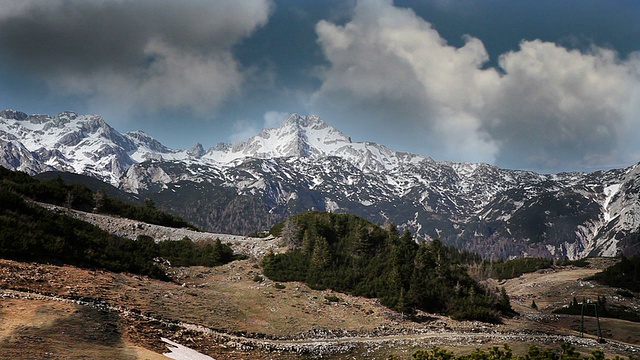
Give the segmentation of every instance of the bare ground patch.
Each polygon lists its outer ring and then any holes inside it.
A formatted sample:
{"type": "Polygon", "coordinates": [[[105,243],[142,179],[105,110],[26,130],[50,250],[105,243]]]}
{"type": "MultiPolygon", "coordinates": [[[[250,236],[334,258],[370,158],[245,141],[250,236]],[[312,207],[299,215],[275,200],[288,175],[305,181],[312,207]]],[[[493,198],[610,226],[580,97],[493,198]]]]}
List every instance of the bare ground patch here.
{"type": "MultiPolygon", "coordinates": [[[[197,267],[167,269],[176,282],[164,282],[129,274],[116,274],[98,270],[94,271],[67,266],[46,265],[0,260],[0,287],[5,295],[22,296],[30,300],[3,298],[0,315],[4,323],[0,329],[1,351],[16,351],[32,338],[28,348],[38,358],[101,358],[90,352],[99,350],[115,359],[142,358],[157,359],[167,348],[159,339],[165,337],[219,359],[295,358],[317,356],[328,358],[383,358],[392,351],[406,358],[416,348],[434,344],[468,351],[491,344],[509,343],[518,348],[526,348],[530,343],[550,344],[569,340],[585,351],[599,345],[592,339],[578,339],[569,317],[568,324],[548,313],[547,304],[559,303],[572,297],[572,291],[595,291],[590,287],[586,288],[579,283],[594,269],[563,269],[527,275],[504,283],[515,307],[522,315],[497,326],[473,322],[458,322],[433,314],[425,314],[426,322],[418,323],[403,320],[400,315],[381,306],[376,301],[333,292],[312,290],[300,283],[286,283],[284,289],[277,289],[270,280],[254,281],[261,272],[256,260],[248,259],[213,268],[197,267]],[[535,312],[528,307],[533,296],[541,302],[541,310],[535,312]],[[338,301],[330,301],[331,296],[338,296],[338,301]],[[40,299],[34,293],[48,295],[40,299]]],[[[634,345],[640,329],[635,323],[605,322],[602,328],[610,330],[611,338],[634,345]]],[[[610,354],[632,355],[637,348],[609,343],[601,347],[610,354]]]]}

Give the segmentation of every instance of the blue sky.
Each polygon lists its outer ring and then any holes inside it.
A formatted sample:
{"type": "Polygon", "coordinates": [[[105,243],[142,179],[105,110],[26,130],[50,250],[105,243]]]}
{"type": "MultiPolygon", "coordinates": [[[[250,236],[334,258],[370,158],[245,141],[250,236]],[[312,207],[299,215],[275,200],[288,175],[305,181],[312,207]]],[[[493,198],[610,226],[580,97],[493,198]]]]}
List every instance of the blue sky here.
{"type": "Polygon", "coordinates": [[[277,126],[288,113],[316,114],[357,141],[376,141],[397,150],[416,152],[438,160],[481,161],[504,167],[550,172],[617,168],[640,162],[640,37],[640,2],[605,0],[504,0],[362,1],[248,0],[238,1],[100,0],[0,0],[0,108],[11,108],[30,113],[55,114],[64,110],[100,114],[120,132],[141,129],[172,148],[188,148],[199,142],[206,147],[248,138],[263,128],[277,126]]]}

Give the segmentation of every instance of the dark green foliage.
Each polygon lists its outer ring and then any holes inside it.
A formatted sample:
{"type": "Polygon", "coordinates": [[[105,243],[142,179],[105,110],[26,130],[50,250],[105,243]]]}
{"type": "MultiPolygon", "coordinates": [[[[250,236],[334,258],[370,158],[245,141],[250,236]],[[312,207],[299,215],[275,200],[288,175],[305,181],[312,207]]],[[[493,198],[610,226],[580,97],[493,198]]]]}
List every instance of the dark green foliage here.
{"type": "Polygon", "coordinates": [[[254,231],[245,235],[248,237],[257,238],[266,238],[270,236],[270,232],[268,231],[254,231]]]}
{"type": "MultiPolygon", "coordinates": [[[[493,346],[486,351],[479,349],[477,349],[467,355],[463,355],[457,356],[451,351],[441,348],[437,346],[433,346],[429,349],[422,349],[415,351],[412,355],[411,359],[418,360],[509,360],[513,358],[512,350],[507,343],[501,348],[497,346],[493,346]]],[[[556,358],[552,358],[553,360],[557,360],[556,358]]]]}
{"type": "Polygon", "coordinates": [[[12,172],[0,167],[0,257],[8,259],[35,261],[54,261],[84,267],[95,267],[117,272],[131,272],[166,279],[164,272],[155,264],[154,259],[160,257],[167,259],[177,265],[219,265],[235,259],[230,246],[216,242],[196,245],[188,239],[176,242],[165,241],[158,244],[150,237],[141,237],[135,241],[112,235],[88,223],[69,217],[63,213],[56,213],[26,202],[19,190],[27,192],[39,200],[60,198],[64,194],[70,194],[65,201],[70,202],[91,197],[95,194],[77,185],[68,188],[58,179],[51,180],[50,183],[37,181],[22,173],[12,172]]]}
{"type": "Polygon", "coordinates": [[[339,298],[337,296],[333,295],[325,295],[325,300],[329,301],[330,302],[339,302],[339,298]]]}
{"type": "MultiPolygon", "coordinates": [[[[600,317],[621,319],[636,322],[640,322],[640,314],[632,309],[624,306],[615,306],[608,303],[605,296],[599,296],[595,303],[597,306],[597,315],[600,317]]],[[[595,317],[596,315],[596,307],[592,304],[586,305],[583,310],[582,304],[586,299],[579,303],[575,297],[567,306],[554,310],[553,313],[561,314],[578,315],[584,314],[584,316],[595,317]]]]}
{"type": "Polygon", "coordinates": [[[595,280],[601,283],[614,287],[623,288],[631,291],[640,292],[640,257],[635,257],[629,258],[622,256],[620,262],[617,263],[609,267],[603,271],[594,275],[591,279],[595,280]]]}
{"type": "Polygon", "coordinates": [[[536,271],[541,269],[550,268],[553,264],[552,260],[543,258],[518,258],[505,261],[494,262],[492,266],[493,272],[493,276],[501,280],[505,279],[509,279],[521,276],[522,274],[536,271]]]}
{"type": "Polygon", "coordinates": [[[98,267],[117,272],[125,271],[164,278],[164,273],[153,263],[154,245],[153,240],[139,242],[111,235],[92,225],[82,221],[48,211],[37,206],[27,204],[21,196],[5,188],[0,187],[0,257],[10,259],[36,261],[56,261],[79,266],[98,267]]]}
{"type": "MultiPolygon", "coordinates": [[[[513,359],[522,360],[577,360],[581,359],[588,360],[605,360],[605,354],[600,350],[593,351],[591,356],[584,357],[570,344],[562,343],[559,349],[548,348],[544,349],[532,344],[525,355],[514,356],[513,352],[508,344],[505,344],[501,347],[497,346],[493,346],[486,350],[477,349],[467,355],[456,355],[451,351],[435,346],[428,349],[421,349],[417,350],[412,354],[411,359],[416,360],[509,360],[513,359]]],[[[390,359],[400,359],[391,355],[390,359]]],[[[617,355],[614,360],[621,360],[617,355]]]]}
{"type": "Polygon", "coordinates": [[[411,359],[418,360],[451,360],[456,359],[455,354],[449,350],[443,349],[437,346],[433,346],[429,349],[420,349],[415,351],[412,355],[411,359]]]}
{"type": "Polygon", "coordinates": [[[616,294],[617,294],[623,297],[631,299],[635,297],[635,295],[629,291],[627,290],[622,289],[618,289],[617,291],[616,289],[616,294]]]}
{"type": "Polygon", "coordinates": [[[275,285],[274,285],[276,289],[280,289],[281,290],[286,288],[286,286],[280,283],[275,283],[275,285]]]}
{"type": "Polygon", "coordinates": [[[296,222],[288,241],[295,249],[284,254],[268,254],[262,262],[264,274],[275,281],[303,281],[312,288],[319,289],[327,288],[360,296],[379,298],[383,305],[411,315],[415,310],[421,310],[446,313],[458,319],[473,319],[492,322],[499,321],[498,312],[511,310],[508,298],[490,294],[471,278],[457,260],[462,255],[454,249],[446,247],[437,239],[428,244],[418,245],[407,231],[401,237],[393,228],[388,231],[357,216],[314,211],[292,217],[287,221],[296,222]]]}
{"type": "Polygon", "coordinates": [[[89,176],[66,172],[50,171],[34,175],[33,178],[42,181],[60,178],[68,185],[75,184],[79,184],[85,186],[95,193],[99,191],[106,194],[110,197],[119,199],[132,204],[140,204],[141,202],[136,195],[122,191],[115,187],[109,184],[95,178],[89,176]]]}
{"type": "Polygon", "coordinates": [[[563,266],[567,266],[586,267],[588,264],[589,266],[589,261],[586,259],[578,259],[576,260],[568,260],[562,261],[559,265],[563,266]]]}
{"type": "Polygon", "coordinates": [[[216,266],[224,264],[240,258],[244,258],[244,256],[234,255],[232,250],[228,244],[222,244],[219,238],[212,242],[206,242],[194,243],[187,236],[179,241],[163,241],[158,243],[158,256],[167,260],[174,266],[216,266]]]}
{"type": "MultiPolygon", "coordinates": [[[[550,259],[530,257],[505,260],[500,259],[496,260],[484,260],[476,254],[470,253],[465,253],[461,251],[462,256],[460,260],[461,263],[468,265],[470,271],[476,279],[496,278],[502,280],[518,277],[526,273],[536,272],[538,270],[550,268],[554,265],[554,261],[550,259]]],[[[581,259],[577,260],[567,260],[556,262],[557,266],[572,266],[583,267],[589,264],[588,259],[581,259]]]]}
{"type": "Polygon", "coordinates": [[[0,167],[0,187],[11,190],[26,197],[36,201],[58,205],[83,211],[93,211],[105,214],[116,215],[131,219],[158,225],[180,228],[186,227],[194,229],[196,228],[179,218],[158,210],[150,199],[145,201],[145,205],[133,205],[107,195],[103,190],[93,191],[81,184],[65,184],[61,177],[45,180],[37,180],[24,173],[13,171],[0,167]]]}
{"type": "Polygon", "coordinates": [[[270,231],[269,231],[271,235],[276,236],[281,236],[282,231],[284,226],[284,222],[281,222],[271,227],[270,231]]]}

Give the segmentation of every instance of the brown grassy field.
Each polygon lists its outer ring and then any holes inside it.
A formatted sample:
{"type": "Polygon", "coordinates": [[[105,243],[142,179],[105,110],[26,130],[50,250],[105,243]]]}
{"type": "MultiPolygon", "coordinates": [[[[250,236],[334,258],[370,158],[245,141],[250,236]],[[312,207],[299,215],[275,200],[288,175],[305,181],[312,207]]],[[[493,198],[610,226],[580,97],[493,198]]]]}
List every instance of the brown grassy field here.
{"type": "Polygon", "coordinates": [[[436,344],[465,353],[492,344],[510,343],[517,353],[523,353],[531,343],[552,346],[568,339],[586,353],[599,346],[609,354],[633,355],[619,343],[640,345],[640,324],[610,319],[602,319],[602,330],[610,340],[608,344],[598,345],[593,340],[576,338],[578,317],[551,315],[551,310],[570,301],[574,297],[607,295],[611,302],[624,300],[615,298],[615,290],[583,280],[598,270],[604,263],[588,268],[562,268],[531,274],[492,285],[505,286],[514,307],[521,315],[500,325],[456,321],[433,314],[425,314],[426,321],[418,323],[402,319],[401,315],[383,307],[373,300],[327,291],[312,290],[300,283],[286,283],[284,289],[277,289],[270,280],[254,281],[261,271],[255,260],[248,259],[213,268],[196,267],[168,269],[175,282],[164,282],[138,276],[80,269],[69,266],[46,265],[0,260],[0,302],[0,358],[64,359],[71,358],[102,359],[167,359],[160,354],[168,350],[159,338],[165,337],[218,359],[237,358],[252,359],[318,357],[341,359],[352,358],[384,358],[392,352],[406,359],[417,348],[436,344]],[[534,298],[540,310],[532,310],[529,305],[534,298]],[[329,295],[338,296],[338,302],[326,300],[329,295]]]}

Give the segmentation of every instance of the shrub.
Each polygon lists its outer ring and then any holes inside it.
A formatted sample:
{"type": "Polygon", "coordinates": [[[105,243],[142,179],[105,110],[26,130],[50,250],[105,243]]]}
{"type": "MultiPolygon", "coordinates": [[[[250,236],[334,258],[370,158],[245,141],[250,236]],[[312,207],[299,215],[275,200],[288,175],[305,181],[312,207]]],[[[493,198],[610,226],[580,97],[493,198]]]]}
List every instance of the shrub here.
{"type": "Polygon", "coordinates": [[[327,301],[332,302],[339,302],[339,298],[337,296],[333,295],[325,295],[325,297],[324,297],[327,301]]]}
{"type": "Polygon", "coordinates": [[[543,258],[516,258],[518,259],[513,259],[502,262],[498,262],[493,265],[494,274],[499,280],[515,278],[527,273],[534,272],[541,269],[550,268],[553,264],[552,260],[543,258]]]}
{"type": "Polygon", "coordinates": [[[635,297],[634,294],[627,290],[622,289],[618,289],[617,291],[616,289],[616,294],[620,295],[621,296],[626,298],[630,298],[630,299],[635,297]]]}

